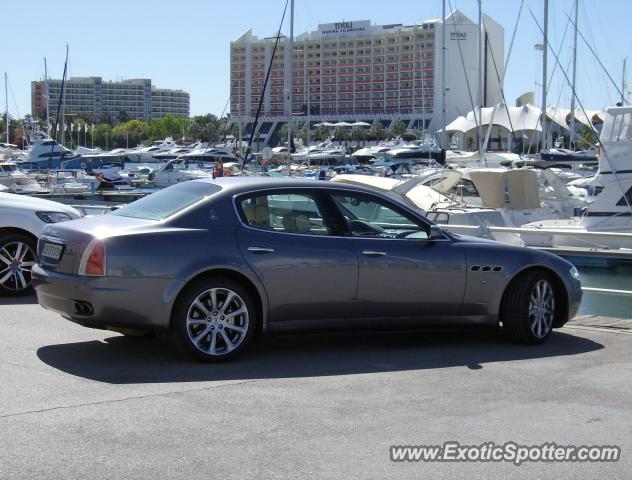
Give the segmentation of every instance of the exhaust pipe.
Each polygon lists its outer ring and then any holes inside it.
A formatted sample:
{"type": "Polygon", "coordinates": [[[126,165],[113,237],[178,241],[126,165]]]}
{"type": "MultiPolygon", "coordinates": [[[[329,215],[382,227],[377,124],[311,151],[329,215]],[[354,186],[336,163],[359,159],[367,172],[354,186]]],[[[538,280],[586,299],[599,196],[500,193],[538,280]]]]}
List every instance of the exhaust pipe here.
{"type": "Polygon", "coordinates": [[[76,313],[80,315],[89,316],[91,316],[94,312],[93,306],[89,303],[89,302],[77,300],[79,301],[74,301],[73,305],[76,313]]]}

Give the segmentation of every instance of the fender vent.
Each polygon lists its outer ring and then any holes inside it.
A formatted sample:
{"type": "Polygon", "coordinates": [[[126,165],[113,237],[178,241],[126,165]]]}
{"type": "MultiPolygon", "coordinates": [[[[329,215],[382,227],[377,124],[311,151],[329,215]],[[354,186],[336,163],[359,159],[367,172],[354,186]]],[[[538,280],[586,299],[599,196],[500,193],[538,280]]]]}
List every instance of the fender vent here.
{"type": "Polygon", "coordinates": [[[471,272],[501,272],[502,270],[502,266],[478,265],[473,265],[469,268],[471,272]]]}

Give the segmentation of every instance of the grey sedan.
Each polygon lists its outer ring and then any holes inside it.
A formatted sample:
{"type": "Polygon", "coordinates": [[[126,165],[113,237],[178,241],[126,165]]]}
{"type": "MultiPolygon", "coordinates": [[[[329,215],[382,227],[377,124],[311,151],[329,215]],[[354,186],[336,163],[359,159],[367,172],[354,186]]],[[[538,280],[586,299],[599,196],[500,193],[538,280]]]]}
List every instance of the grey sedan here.
{"type": "Polygon", "coordinates": [[[554,327],[560,327],[576,314],[582,295],[576,268],[562,258],[540,251],[450,234],[407,207],[366,188],[309,180],[246,177],[192,181],[169,187],[107,215],[46,226],[38,245],[38,264],[33,269],[33,279],[40,304],[83,326],[136,335],[170,331],[189,354],[206,361],[224,360],[242,352],[259,332],[301,329],[380,326],[399,328],[418,325],[479,324],[501,325],[511,340],[533,344],[545,342],[554,327]]]}

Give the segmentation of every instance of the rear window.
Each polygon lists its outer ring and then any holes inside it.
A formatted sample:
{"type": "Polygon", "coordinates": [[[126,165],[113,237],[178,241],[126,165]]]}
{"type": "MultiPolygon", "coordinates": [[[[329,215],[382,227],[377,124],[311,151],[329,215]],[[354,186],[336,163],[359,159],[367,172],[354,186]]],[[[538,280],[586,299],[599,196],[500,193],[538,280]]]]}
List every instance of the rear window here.
{"type": "Polygon", "coordinates": [[[204,182],[185,182],[153,193],[145,197],[127,205],[111,213],[113,215],[152,220],[162,220],[222,190],[218,185],[204,182]]]}

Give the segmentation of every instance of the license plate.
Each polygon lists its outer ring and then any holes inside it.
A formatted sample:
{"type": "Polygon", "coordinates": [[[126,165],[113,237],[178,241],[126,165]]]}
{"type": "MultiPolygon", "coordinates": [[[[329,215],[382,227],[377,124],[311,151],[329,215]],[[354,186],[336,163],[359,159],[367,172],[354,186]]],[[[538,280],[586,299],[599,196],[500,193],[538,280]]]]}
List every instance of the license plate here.
{"type": "Polygon", "coordinates": [[[44,257],[55,260],[59,260],[62,253],[63,247],[64,246],[50,243],[45,243],[41,255],[44,257]]]}

